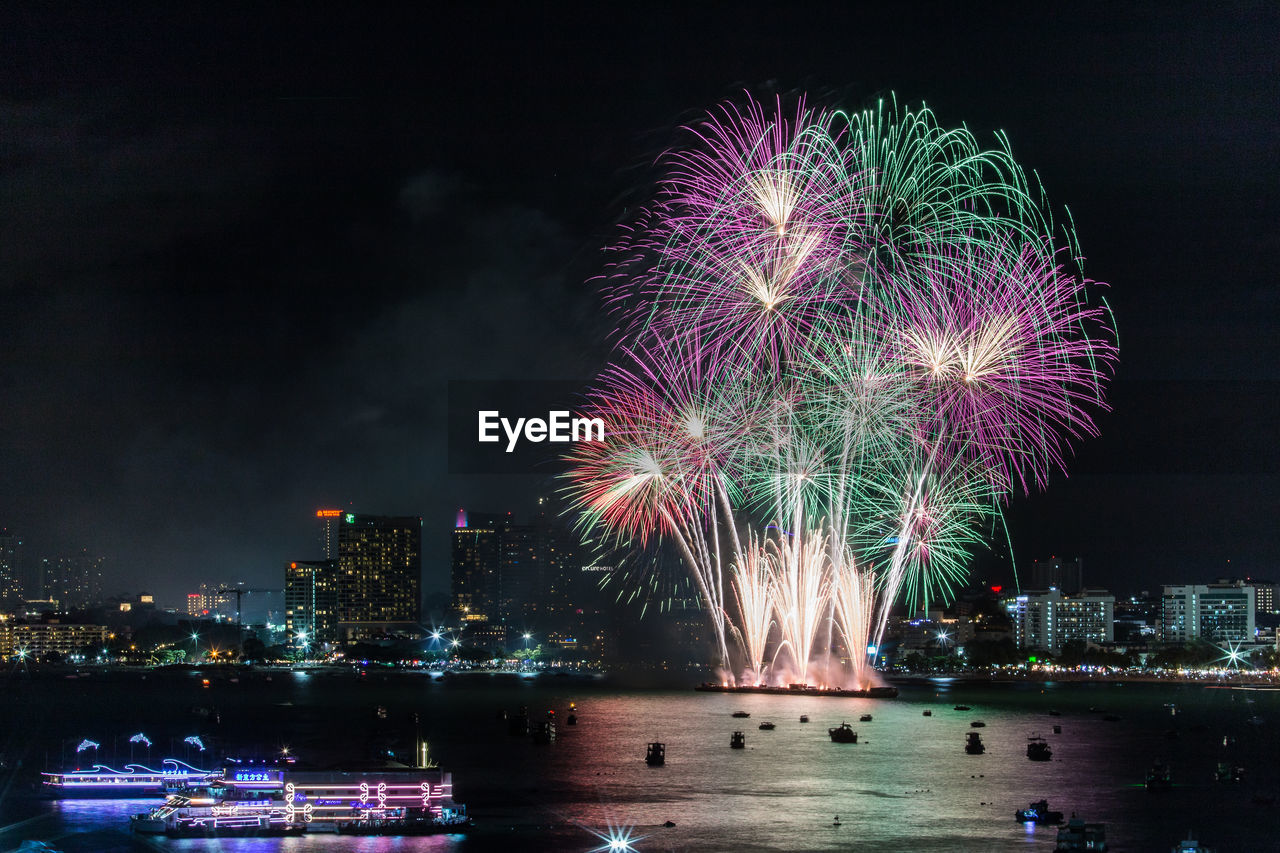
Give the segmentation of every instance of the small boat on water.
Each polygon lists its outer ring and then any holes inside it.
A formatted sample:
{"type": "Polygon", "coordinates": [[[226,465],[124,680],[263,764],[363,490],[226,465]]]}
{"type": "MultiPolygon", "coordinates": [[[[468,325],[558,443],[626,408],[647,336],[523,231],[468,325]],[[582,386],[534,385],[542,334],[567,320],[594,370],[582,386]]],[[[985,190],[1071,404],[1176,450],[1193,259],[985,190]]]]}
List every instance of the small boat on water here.
{"type": "Polygon", "coordinates": [[[1050,761],[1052,758],[1052,752],[1048,743],[1042,738],[1038,736],[1033,736],[1028,742],[1026,750],[1026,754],[1029,760],[1036,761],[1050,761]]]}
{"type": "Polygon", "coordinates": [[[959,711],[967,711],[972,710],[970,706],[964,705],[956,705],[952,710],[959,711]]]}
{"type": "Polygon", "coordinates": [[[1091,851],[1091,853],[1102,853],[1107,850],[1105,834],[1105,823],[1088,823],[1074,816],[1058,830],[1055,849],[1056,853],[1075,853],[1075,851],[1091,851]]]}
{"type": "Polygon", "coordinates": [[[832,742],[841,743],[851,743],[856,744],[858,741],[858,735],[847,722],[842,722],[839,726],[829,729],[829,736],[832,742]]]}
{"type": "Polygon", "coordinates": [[[745,749],[745,734],[741,731],[736,731],[732,733],[730,743],[730,748],[735,749],[745,749]]]}
{"type": "Polygon", "coordinates": [[[1053,734],[1062,734],[1062,725],[1056,724],[1052,726],[1052,730],[1053,734]]]}
{"type": "Polygon", "coordinates": [[[771,731],[775,729],[776,725],[771,722],[767,721],[760,723],[758,727],[760,730],[771,731]]]}
{"type": "Polygon", "coordinates": [[[554,742],[556,738],[556,727],[554,722],[550,720],[536,722],[532,730],[532,738],[534,743],[541,744],[550,744],[554,742]]]}
{"type": "Polygon", "coordinates": [[[1061,712],[1055,709],[1051,709],[1048,713],[1049,716],[1057,717],[1061,716],[1061,712]]]}
{"type": "Polygon", "coordinates": [[[860,717],[860,722],[870,722],[874,719],[872,715],[868,713],[869,714],[862,714],[860,717]]]}
{"type": "Polygon", "coordinates": [[[799,718],[799,723],[807,723],[811,720],[807,714],[801,714],[799,718]]]}
{"type": "Polygon", "coordinates": [[[927,717],[931,717],[932,715],[932,711],[930,710],[925,710],[922,712],[922,716],[927,717]]]}
{"type": "Polygon", "coordinates": [[[1227,762],[1219,762],[1215,770],[1214,775],[1215,781],[1222,782],[1238,782],[1242,781],[1244,774],[1244,767],[1227,762]]]}
{"type": "Polygon", "coordinates": [[[648,766],[663,766],[665,763],[665,744],[661,742],[652,742],[647,745],[645,761],[648,766]]]}
{"type": "Polygon", "coordinates": [[[978,732],[972,731],[966,734],[965,753],[972,755],[979,755],[985,753],[985,747],[978,732]]]}
{"type": "Polygon", "coordinates": [[[1060,824],[1063,819],[1063,812],[1050,810],[1047,800],[1032,802],[1026,809],[1020,809],[1015,812],[1015,820],[1021,822],[1027,822],[1039,824],[1060,824]]]}
{"type": "Polygon", "coordinates": [[[1157,761],[1153,763],[1151,767],[1147,772],[1145,779],[1145,787],[1149,790],[1164,789],[1168,789],[1172,787],[1171,769],[1162,762],[1157,761]]]}
{"type": "Polygon", "coordinates": [[[1213,853],[1212,849],[1202,845],[1199,841],[1195,839],[1193,833],[1189,831],[1187,838],[1179,842],[1177,846],[1171,848],[1171,853],[1213,853]]]}
{"type": "Polygon", "coordinates": [[[973,728],[981,728],[986,726],[985,722],[981,720],[975,720],[970,722],[970,726],[973,728]]]}
{"type": "Polygon", "coordinates": [[[735,718],[750,718],[750,712],[741,711],[733,712],[731,716],[735,718]]]}
{"type": "Polygon", "coordinates": [[[566,719],[566,725],[573,726],[577,724],[577,719],[576,714],[570,713],[566,719]]]}

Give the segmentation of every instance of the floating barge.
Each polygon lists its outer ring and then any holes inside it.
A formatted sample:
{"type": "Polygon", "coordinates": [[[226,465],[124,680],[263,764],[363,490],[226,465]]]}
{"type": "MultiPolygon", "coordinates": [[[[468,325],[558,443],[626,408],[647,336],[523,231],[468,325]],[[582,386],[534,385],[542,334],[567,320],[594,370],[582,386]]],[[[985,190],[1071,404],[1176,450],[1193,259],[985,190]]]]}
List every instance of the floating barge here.
{"type": "Polygon", "coordinates": [[[132,828],[135,833],[179,837],[273,836],[324,833],[363,835],[418,835],[465,832],[470,826],[465,807],[453,801],[451,773],[434,768],[387,767],[366,771],[311,771],[242,766],[224,769],[220,778],[205,788],[194,788],[169,796],[163,805],[132,817],[132,828]]]}
{"type": "Polygon", "coordinates": [[[221,770],[212,771],[199,769],[177,759],[165,758],[159,771],[141,764],[131,763],[120,770],[101,764],[95,764],[90,768],[54,773],[41,773],[43,789],[54,799],[136,798],[157,795],[186,788],[208,785],[221,777],[221,770]]]}
{"type": "Polygon", "coordinates": [[[802,684],[794,684],[786,686],[735,686],[708,682],[697,686],[695,690],[705,692],[748,694],[799,695],[811,696],[884,699],[898,697],[898,688],[892,686],[872,687],[864,690],[828,689],[802,684]]]}

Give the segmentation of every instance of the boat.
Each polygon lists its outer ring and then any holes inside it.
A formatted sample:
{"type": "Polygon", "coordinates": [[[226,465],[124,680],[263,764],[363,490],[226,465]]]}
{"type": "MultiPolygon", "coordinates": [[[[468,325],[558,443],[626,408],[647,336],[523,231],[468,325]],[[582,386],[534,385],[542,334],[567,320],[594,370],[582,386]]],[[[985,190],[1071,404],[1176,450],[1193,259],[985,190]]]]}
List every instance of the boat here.
{"type": "Polygon", "coordinates": [[[1171,848],[1171,853],[1213,853],[1212,849],[1201,845],[1199,841],[1195,839],[1193,833],[1189,830],[1187,838],[1179,842],[1177,846],[1171,848]]]}
{"type": "Polygon", "coordinates": [[[873,718],[871,714],[864,714],[860,716],[860,722],[871,722],[873,718]]]}
{"type": "Polygon", "coordinates": [[[1066,824],[1058,829],[1055,849],[1056,853],[1074,853],[1074,851],[1089,851],[1100,853],[1107,850],[1105,835],[1105,823],[1088,823],[1074,816],[1066,824]]]}
{"type": "Polygon", "coordinates": [[[1038,736],[1029,737],[1026,753],[1029,760],[1036,761],[1050,761],[1052,758],[1052,752],[1048,743],[1042,738],[1038,736]]]}
{"type": "Polygon", "coordinates": [[[731,716],[735,718],[750,718],[750,712],[741,711],[733,712],[731,716]]]}
{"type": "Polygon", "coordinates": [[[1219,762],[1215,770],[1214,775],[1215,781],[1222,782],[1238,782],[1242,781],[1244,774],[1244,768],[1238,765],[1234,765],[1228,762],[1219,762]]]}
{"type": "Polygon", "coordinates": [[[964,705],[956,705],[952,710],[959,711],[967,711],[972,710],[970,706],[964,705]]]}
{"type": "Polygon", "coordinates": [[[838,726],[828,730],[829,736],[832,742],[839,743],[849,743],[856,744],[858,741],[858,735],[847,722],[843,722],[838,726]]]}
{"type": "Polygon", "coordinates": [[[1145,780],[1145,787],[1150,790],[1161,789],[1167,789],[1172,787],[1171,771],[1169,767],[1162,762],[1157,761],[1153,763],[1151,767],[1147,772],[1145,780]]]}
{"type": "Polygon", "coordinates": [[[925,710],[922,712],[922,716],[927,717],[931,717],[932,715],[932,711],[930,710],[925,710]]]}
{"type": "Polygon", "coordinates": [[[522,707],[518,713],[508,715],[508,733],[512,736],[526,736],[529,732],[529,719],[527,709],[522,707]]]}
{"type": "Polygon", "coordinates": [[[554,742],[556,738],[556,727],[554,721],[548,720],[536,722],[531,732],[533,742],[539,744],[550,744],[554,742]]]}
{"type": "Polygon", "coordinates": [[[774,723],[766,721],[761,723],[758,727],[760,730],[771,731],[777,727],[774,723]]]}
{"type": "Polygon", "coordinates": [[[799,718],[799,723],[807,723],[811,720],[807,714],[801,714],[799,718]]]}
{"type": "Polygon", "coordinates": [[[1026,809],[1020,809],[1015,812],[1015,820],[1024,823],[1029,822],[1039,824],[1060,824],[1063,819],[1063,812],[1050,810],[1046,799],[1030,803],[1026,809]]]}
{"type": "Polygon", "coordinates": [[[1057,717],[1061,716],[1061,712],[1055,709],[1051,709],[1048,713],[1049,716],[1057,717]]]}
{"type": "Polygon", "coordinates": [[[647,746],[645,761],[649,766],[663,766],[665,763],[665,744],[660,742],[651,742],[647,746]]]}
{"type": "Polygon", "coordinates": [[[160,771],[138,764],[129,764],[118,770],[102,764],[94,764],[90,769],[51,773],[42,773],[42,786],[54,799],[89,799],[145,797],[207,784],[219,777],[221,772],[200,769],[177,759],[167,758],[162,760],[160,771]]]}
{"type": "Polygon", "coordinates": [[[726,684],[709,682],[699,685],[693,689],[702,692],[747,693],[786,695],[797,695],[854,698],[875,698],[879,699],[896,698],[899,692],[898,688],[890,686],[871,687],[859,690],[853,689],[823,688],[805,684],[792,684],[785,686],[766,686],[762,685],[732,686],[726,684]]]}
{"type": "Polygon", "coordinates": [[[965,752],[971,755],[978,755],[985,753],[985,747],[978,732],[972,731],[966,734],[965,752]]]}
{"type": "Polygon", "coordinates": [[[981,720],[975,720],[970,722],[970,726],[973,728],[981,728],[986,726],[985,722],[981,720]]]}
{"type": "Polygon", "coordinates": [[[1058,724],[1052,725],[1052,734],[1062,734],[1062,726],[1058,724]]]}
{"type": "Polygon", "coordinates": [[[1121,720],[1121,716],[1114,714],[1106,714],[1101,718],[1105,721],[1110,722],[1117,722],[1121,720]]]}
{"type": "Polygon", "coordinates": [[[736,731],[731,735],[730,746],[733,749],[745,749],[745,734],[741,731],[736,731]]]}
{"type": "Polygon", "coordinates": [[[362,835],[419,835],[462,832],[471,825],[465,807],[452,801],[452,773],[435,768],[414,768],[392,763],[373,770],[301,771],[291,768],[239,766],[224,768],[218,779],[204,788],[191,788],[168,796],[162,805],[130,818],[134,833],[175,837],[276,836],[327,833],[362,835]]]}

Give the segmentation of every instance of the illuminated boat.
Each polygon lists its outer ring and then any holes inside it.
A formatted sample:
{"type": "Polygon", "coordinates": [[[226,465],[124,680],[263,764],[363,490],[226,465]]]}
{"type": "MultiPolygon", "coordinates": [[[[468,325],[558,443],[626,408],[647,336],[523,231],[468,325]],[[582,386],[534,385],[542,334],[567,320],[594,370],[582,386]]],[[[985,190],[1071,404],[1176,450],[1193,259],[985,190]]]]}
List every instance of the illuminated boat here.
{"type": "Polygon", "coordinates": [[[731,736],[730,747],[734,749],[745,749],[745,734],[741,731],[735,731],[731,736]]]}
{"type": "Polygon", "coordinates": [[[661,742],[652,742],[647,745],[647,750],[645,760],[649,766],[663,766],[665,763],[665,745],[661,742]]]}
{"type": "Polygon", "coordinates": [[[1063,812],[1050,810],[1046,799],[1041,801],[1033,802],[1025,809],[1020,809],[1015,812],[1015,820],[1021,822],[1027,822],[1039,824],[1060,824],[1063,819],[1063,812]]]}
{"type": "Polygon", "coordinates": [[[985,753],[985,746],[981,740],[980,734],[975,731],[971,731],[966,734],[965,753],[973,755],[979,755],[985,753]]]}
{"type": "Polygon", "coordinates": [[[894,698],[898,696],[898,688],[891,686],[872,687],[862,690],[827,688],[803,684],[793,684],[786,686],[734,686],[709,682],[696,686],[695,690],[703,692],[738,693],[750,693],[784,695],[793,695],[864,698],[894,698]]]}
{"type": "Polygon", "coordinates": [[[366,835],[420,835],[463,832],[471,825],[464,806],[453,802],[451,773],[434,768],[416,768],[394,765],[367,771],[313,771],[242,766],[230,768],[204,792],[195,789],[169,796],[161,807],[132,817],[132,828],[136,833],[186,837],[267,836],[327,833],[366,835]]]}
{"type": "Polygon", "coordinates": [[[204,786],[220,777],[221,771],[201,770],[178,759],[163,759],[160,770],[155,770],[140,764],[129,764],[118,770],[102,764],[95,764],[91,769],[41,774],[43,787],[53,797],[59,799],[83,799],[156,796],[185,788],[204,786]]]}
{"type": "Polygon", "coordinates": [[[1153,763],[1152,767],[1147,772],[1144,784],[1148,790],[1167,789],[1172,787],[1172,781],[1170,768],[1162,762],[1157,761],[1153,763]]]}

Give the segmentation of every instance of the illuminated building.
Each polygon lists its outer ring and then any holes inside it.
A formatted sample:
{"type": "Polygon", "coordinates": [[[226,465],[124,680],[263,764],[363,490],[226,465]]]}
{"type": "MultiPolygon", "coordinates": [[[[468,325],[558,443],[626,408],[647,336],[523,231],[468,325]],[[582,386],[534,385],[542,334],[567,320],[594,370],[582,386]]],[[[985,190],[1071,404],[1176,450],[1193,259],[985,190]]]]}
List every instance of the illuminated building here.
{"type": "Polygon", "coordinates": [[[0,625],[0,656],[8,659],[20,653],[39,660],[52,652],[64,656],[76,653],[87,647],[101,648],[109,638],[108,627],[98,625],[47,623],[26,624],[7,622],[0,625]]]}
{"type": "Polygon", "coordinates": [[[345,512],[339,509],[322,509],[316,510],[316,518],[319,524],[319,540],[322,558],[326,560],[336,560],[338,556],[338,544],[339,532],[345,512]]]}
{"type": "Polygon", "coordinates": [[[291,561],[285,568],[285,626],[288,644],[293,648],[305,649],[336,640],[337,582],[337,560],[323,560],[319,561],[291,561]]]}
{"type": "Polygon", "coordinates": [[[1266,581],[1250,581],[1255,591],[1255,613],[1270,614],[1280,613],[1277,609],[1276,585],[1266,581]]]}
{"type": "Polygon", "coordinates": [[[1067,643],[1077,641],[1095,645],[1113,642],[1115,596],[1104,590],[1083,590],[1079,595],[1067,596],[1055,588],[1044,591],[1023,593],[1007,603],[1008,613],[1014,626],[1015,641],[1020,648],[1045,650],[1056,653],[1067,643]]]}
{"type": "Polygon", "coordinates": [[[335,589],[337,629],[340,639],[353,640],[398,633],[421,633],[421,518],[384,516],[344,513],[338,528],[338,551],[335,589]]]}
{"type": "Polygon", "coordinates": [[[43,593],[46,598],[58,600],[64,610],[84,609],[98,602],[102,595],[102,574],[103,558],[90,555],[86,549],[77,554],[48,558],[41,560],[43,593]]]}
{"type": "Polygon", "coordinates": [[[22,599],[21,567],[22,545],[21,538],[6,529],[0,529],[0,607],[11,607],[22,599]]]}
{"type": "Polygon", "coordinates": [[[1167,585],[1163,587],[1161,617],[1161,639],[1169,643],[1185,643],[1199,638],[1214,642],[1253,642],[1255,630],[1255,590],[1253,586],[1241,581],[1201,585],[1167,585]]]}
{"type": "Polygon", "coordinates": [[[502,556],[500,532],[508,526],[507,521],[497,516],[468,514],[460,510],[452,534],[452,548],[451,579],[453,607],[463,621],[469,622],[498,621],[501,592],[501,562],[502,556]]]}

